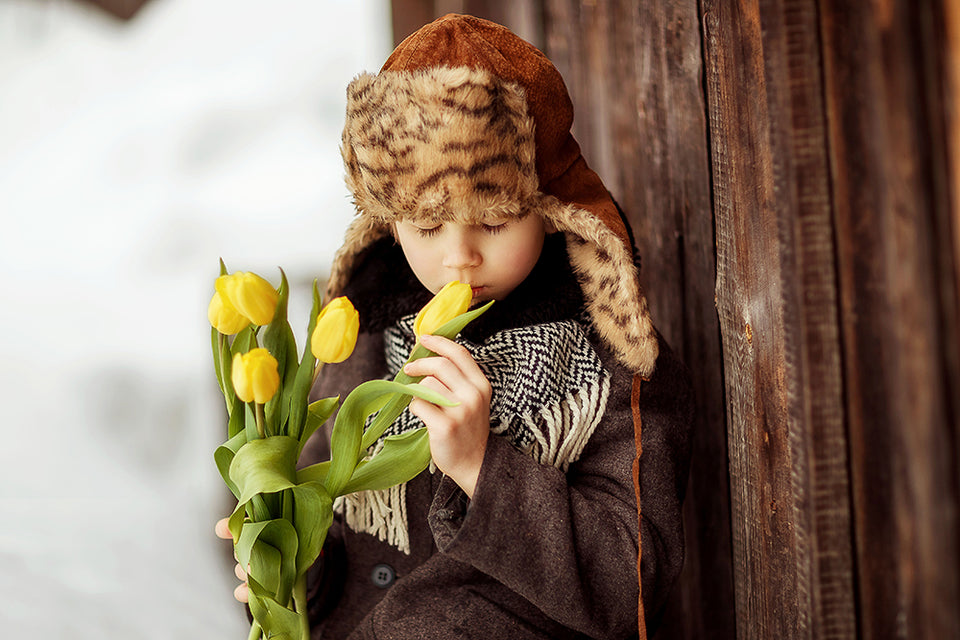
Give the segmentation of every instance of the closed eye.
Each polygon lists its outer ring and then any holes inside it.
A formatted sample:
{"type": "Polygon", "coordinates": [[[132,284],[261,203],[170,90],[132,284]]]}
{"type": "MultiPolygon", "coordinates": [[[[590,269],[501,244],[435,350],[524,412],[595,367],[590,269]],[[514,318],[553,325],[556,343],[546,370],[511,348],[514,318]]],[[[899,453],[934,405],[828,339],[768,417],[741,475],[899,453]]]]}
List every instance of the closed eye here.
{"type": "Polygon", "coordinates": [[[416,227],[418,235],[422,237],[429,237],[437,235],[442,229],[442,224],[433,227],[429,227],[425,228],[421,227],[416,227]]]}
{"type": "Polygon", "coordinates": [[[503,222],[494,225],[482,224],[481,227],[483,231],[489,234],[497,234],[503,232],[507,228],[508,224],[507,222],[503,222]]]}

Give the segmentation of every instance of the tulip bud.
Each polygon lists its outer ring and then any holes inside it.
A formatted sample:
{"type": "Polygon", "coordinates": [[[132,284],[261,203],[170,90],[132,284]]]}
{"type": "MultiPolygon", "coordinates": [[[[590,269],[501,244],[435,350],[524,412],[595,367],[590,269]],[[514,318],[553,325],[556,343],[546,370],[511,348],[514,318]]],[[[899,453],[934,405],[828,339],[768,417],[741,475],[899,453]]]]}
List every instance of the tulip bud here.
{"type": "Polygon", "coordinates": [[[219,292],[215,292],[208,307],[208,318],[212,326],[219,332],[226,335],[235,334],[239,332],[249,324],[249,320],[238,312],[219,292]]]}
{"type": "Polygon", "coordinates": [[[419,312],[414,323],[414,330],[417,338],[425,334],[431,334],[448,321],[466,312],[469,308],[473,295],[471,286],[457,281],[452,281],[444,286],[419,312]]]}
{"type": "Polygon", "coordinates": [[[359,327],[359,314],[349,300],[345,297],[340,297],[333,300],[324,307],[318,315],[315,328],[311,338],[311,351],[318,361],[326,363],[339,363],[348,358],[355,348],[359,327]]]}
{"type": "Polygon", "coordinates": [[[280,383],[277,360],[265,348],[255,348],[244,354],[235,354],[233,359],[231,380],[235,391],[239,399],[244,402],[255,402],[259,404],[263,404],[270,400],[277,391],[280,383]]]}
{"type": "Polygon", "coordinates": [[[217,291],[241,314],[250,320],[254,324],[262,326],[270,323],[273,318],[276,308],[279,295],[276,289],[267,281],[258,275],[251,272],[236,272],[229,275],[218,277],[215,284],[217,291]]]}

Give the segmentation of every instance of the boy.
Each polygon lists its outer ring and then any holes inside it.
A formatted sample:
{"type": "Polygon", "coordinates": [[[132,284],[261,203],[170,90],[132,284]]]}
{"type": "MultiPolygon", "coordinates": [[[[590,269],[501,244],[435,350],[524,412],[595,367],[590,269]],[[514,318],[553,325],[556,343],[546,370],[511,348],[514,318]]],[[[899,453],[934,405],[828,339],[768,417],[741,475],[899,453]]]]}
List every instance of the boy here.
{"type": "MultiPolygon", "coordinates": [[[[419,30],[398,46],[377,76],[361,75],[350,84],[342,153],[358,214],[334,263],[327,296],[348,295],[361,313],[361,334],[355,354],[343,364],[324,368],[315,395],[344,395],[363,380],[394,375],[413,345],[412,315],[449,280],[470,283],[476,301],[497,300],[493,307],[465,330],[457,342],[424,335],[422,343],[438,355],[409,364],[406,371],[459,405],[444,408],[416,399],[386,434],[427,425],[434,467],[397,489],[351,495],[342,501],[323,559],[310,575],[314,638],[632,638],[652,633],[668,591],[682,564],[681,504],[687,469],[691,398],[685,371],[653,329],[638,279],[628,227],[597,175],[588,168],[570,132],[573,109],[559,73],[540,52],[501,26],[474,17],[449,15],[419,30]]],[[[305,465],[324,459],[328,442],[319,433],[305,449],[305,465]]]]}

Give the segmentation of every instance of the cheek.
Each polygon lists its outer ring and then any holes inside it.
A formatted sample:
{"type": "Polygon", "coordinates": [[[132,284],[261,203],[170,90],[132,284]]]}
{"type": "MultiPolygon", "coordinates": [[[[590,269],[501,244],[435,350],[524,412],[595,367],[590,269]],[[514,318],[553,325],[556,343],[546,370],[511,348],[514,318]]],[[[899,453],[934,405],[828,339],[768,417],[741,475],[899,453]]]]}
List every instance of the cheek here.
{"type": "Polygon", "coordinates": [[[403,252],[408,264],[416,277],[425,287],[435,294],[433,281],[439,257],[436,256],[435,243],[425,242],[416,237],[403,236],[399,238],[403,252]]]}
{"type": "Polygon", "coordinates": [[[518,238],[516,242],[511,243],[502,249],[499,264],[502,271],[515,285],[524,280],[536,264],[539,258],[542,247],[542,241],[538,242],[533,238],[518,238]]]}

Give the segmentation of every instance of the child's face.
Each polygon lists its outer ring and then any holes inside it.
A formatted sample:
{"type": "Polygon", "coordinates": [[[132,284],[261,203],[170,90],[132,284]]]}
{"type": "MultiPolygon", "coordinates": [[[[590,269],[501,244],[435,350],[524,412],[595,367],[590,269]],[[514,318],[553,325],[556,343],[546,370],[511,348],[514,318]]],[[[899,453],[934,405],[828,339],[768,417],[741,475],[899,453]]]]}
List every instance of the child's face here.
{"type": "Polygon", "coordinates": [[[403,221],[395,223],[396,236],[412,270],[421,283],[435,295],[449,281],[455,280],[472,285],[474,293],[474,302],[503,299],[527,277],[539,258],[544,243],[545,229],[542,219],[536,215],[528,215],[520,219],[492,220],[485,224],[470,224],[459,222],[413,222],[403,221]]]}

